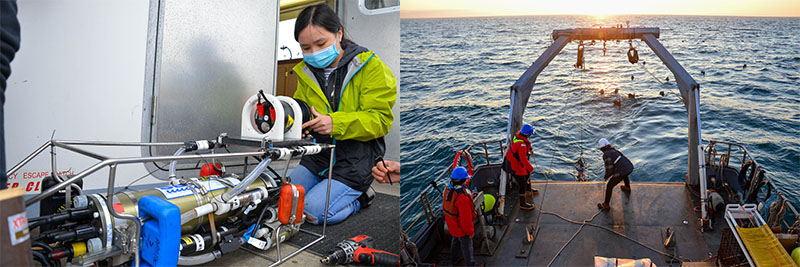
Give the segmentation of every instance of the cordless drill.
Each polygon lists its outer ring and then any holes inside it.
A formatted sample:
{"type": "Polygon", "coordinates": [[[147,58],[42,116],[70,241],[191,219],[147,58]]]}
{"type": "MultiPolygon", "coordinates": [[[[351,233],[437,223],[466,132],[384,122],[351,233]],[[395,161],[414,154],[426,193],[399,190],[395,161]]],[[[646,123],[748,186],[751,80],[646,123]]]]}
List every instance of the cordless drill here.
{"type": "Polygon", "coordinates": [[[321,263],[329,265],[347,264],[353,262],[369,265],[394,266],[399,266],[399,261],[400,259],[398,255],[388,252],[371,248],[373,238],[366,235],[360,235],[342,241],[337,244],[337,247],[326,256],[321,259],[321,263]]]}

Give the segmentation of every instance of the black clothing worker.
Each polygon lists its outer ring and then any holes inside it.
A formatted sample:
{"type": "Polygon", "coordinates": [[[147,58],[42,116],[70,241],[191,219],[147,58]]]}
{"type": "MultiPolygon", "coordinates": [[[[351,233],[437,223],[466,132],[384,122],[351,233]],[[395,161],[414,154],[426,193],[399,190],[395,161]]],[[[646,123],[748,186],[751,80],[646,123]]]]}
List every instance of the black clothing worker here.
{"type": "Polygon", "coordinates": [[[605,173],[604,180],[608,180],[605,192],[604,202],[598,204],[598,208],[604,210],[610,209],[610,201],[613,188],[621,181],[624,181],[624,185],[620,187],[625,193],[630,193],[631,189],[630,185],[629,176],[632,172],[634,168],[632,162],[619,151],[612,147],[610,143],[604,138],[603,138],[598,141],[598,147],[603,153],[603,157],[605,165],[605,173]]]}

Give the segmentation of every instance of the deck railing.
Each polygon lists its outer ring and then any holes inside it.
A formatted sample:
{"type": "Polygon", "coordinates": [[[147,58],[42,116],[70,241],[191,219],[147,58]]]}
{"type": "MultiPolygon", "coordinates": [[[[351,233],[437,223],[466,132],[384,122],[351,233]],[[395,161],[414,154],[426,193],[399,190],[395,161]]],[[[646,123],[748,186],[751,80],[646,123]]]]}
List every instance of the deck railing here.
{"type": "MultiPolygon", "coordinates": [[[[401,218],[407,216],[412,211],[422,211],[422,213],[416,214],[409,225],[403,227],[405,232],[410,232],[424,217],[427,223],[431,223],[441,212],[442,194],[441,186],[446,185],[452,167],[448,165],[442,172],[421,191],[410,204],[401,211],[401,218]]],[[[760,166],[744,146],[730,142],[711,140],[704,140],[705,154],[706,163],[712,166],[730,166],[731,161],[741,169],[746,162],[752,160],[757,165],[759,170],[768,170],[760,166]]],[[[470,152],[471,160],[477,164],[478,160],[483,164],[492,164],[499,163],[498,160],[493,160],[493,156],[499,156],[501,162],[505,151],[503,140],[491,140],[475,143],[463,149],[470,152]],[[490,150],[497,143],[497,151],[490,150]],[[473,153],[475,149],[479,150],[473,153]]],[[[779,188],[778,189],[766,174],[764,178],[765,185],[761,187],[756,200],[757,203],[766,201],[768,197],[775,195],[781,200],[786,200],[786,207],[789,212],[782,219],[781,224],[785,230],[792,227],[795,221],[800,220],[800,214],[792,203],[779,188]]],[[[756,190],[752,187],[747,190],[756,190]]]]}
{"type": "MultiPolygon", "coordinates": [[[[426,222],[430,223],[441,213],[442,197],[442,191],[440,187],[447,184],[449,175],[452,170],[452,166],[448,165],[443,171],[420,192],[411,203],[402,210],[400,214],[402,218],[411,211],[418,211],[421,209],[423,212],[416,215],[408,226],[402,228],[407,233],[424,218],[426,218],[426,222]]],[[[473,163],[478,164],[477,160],[481,160],[481,164],[494,164],[502,162],[505,150],[503,143],[504,139],[498,140],[489,140],[475,143],[462,150],[468,151],[473,163]],[[495,143],[498,150],[494,152],[491,148],[495,147],[495,143]]]]}
{"type": "MultiPolygon", "coordinates": [[[[745,164],[751,160],[756,167],[754,167],[752,179],[757,178],[762,170],[766,173],[762,181],[763,185],[752,184],[752,180],[739,204],[746,204],[748,195],[755,194],[755,201],[750,201],[750,203],[755,204],[765,203],[771,196],[776,196],[777,200],[781,202],[785,202],[787,212],[781,219],[780,225],[785,229],[790,229],[796,221],[800,220],[800,214],[782,190],[776,187],[768,174],[767,169],[758,163],[747,150],[745,147],[739,144],[730,142],[713,140],[702,140],[707,144],[705,147],[705,161],[707,165],[718,167],[730,167],[730,163],[739,164],[737,169],[741,172],[745,164]],[[750,192],[754,190],[759,190],[756,192],[750,192]]],[[[762,207],[767,209],[770,207],[762,207]]]]}

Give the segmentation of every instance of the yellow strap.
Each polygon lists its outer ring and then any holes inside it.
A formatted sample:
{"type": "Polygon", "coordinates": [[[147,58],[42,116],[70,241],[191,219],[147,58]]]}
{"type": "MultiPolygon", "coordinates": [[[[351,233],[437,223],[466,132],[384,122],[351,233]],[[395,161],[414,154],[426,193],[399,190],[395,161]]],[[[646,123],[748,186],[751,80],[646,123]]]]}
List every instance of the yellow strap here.
{"type": "Polygon", "coordinates": [[[743,228],[736,225],[736,229],[744,244],[751,256],[756,266],[782,266],[786,267],[793,266],[798,266],[791,258],[775,236],[769,227],[765,224],[760,227],[754,228],[743,228]]]}

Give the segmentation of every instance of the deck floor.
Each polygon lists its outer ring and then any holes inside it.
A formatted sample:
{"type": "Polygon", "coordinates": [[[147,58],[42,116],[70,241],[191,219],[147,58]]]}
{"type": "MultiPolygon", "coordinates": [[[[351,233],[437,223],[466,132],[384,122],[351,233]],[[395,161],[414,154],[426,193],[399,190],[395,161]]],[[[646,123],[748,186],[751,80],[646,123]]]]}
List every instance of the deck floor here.
{"type": "MultiPolygon", "coordinates": [[[[695,261],[703,260],[710,256],[708,248],[699,229],[697,218],[693,210],[693,204],[683,183],[632,183],[632,191],[629,196],[616,187],[611,202],[611,210],[599,214],[590,222],[598,225],[605,226],[656,249],[664,251],[662,230],[670,227],[675,231],[677,255],[695,261]]],[[[540,191],[535,197],[536,209],[532,211],[522,211],[517,208],[507,212],[510,228],[498,245],[494,256],[477,258],[488,266],[529,265],[547,265],[559,250],[581,226],[563,220],[549,214],[541,214],[538,233],[528,259],[515,257],[523,245],[522,240],[527,225],[536,223],[537,217],[542,210],[557,213],[569,219],[580,222],[590,218],[598,212],[596,204],[602,201],[605,183],[597,182],[580,183],[576,182],[535,182],[534,186],[540,191]]],[[[649,258],[658,266],[679,266],[679,263],[667,264],[668,258],[652,251],[634,242],[600,228],[587,225],[553,262],[553,266],[590,266],[594,264],[594,256],[641,259],[649,258]]]]}

